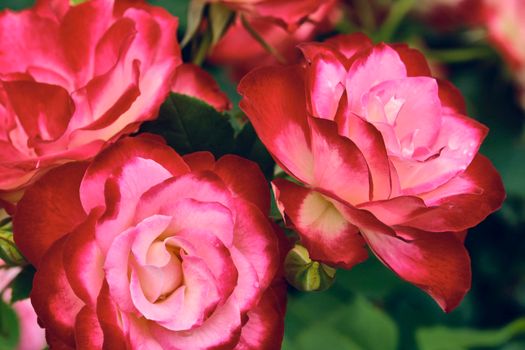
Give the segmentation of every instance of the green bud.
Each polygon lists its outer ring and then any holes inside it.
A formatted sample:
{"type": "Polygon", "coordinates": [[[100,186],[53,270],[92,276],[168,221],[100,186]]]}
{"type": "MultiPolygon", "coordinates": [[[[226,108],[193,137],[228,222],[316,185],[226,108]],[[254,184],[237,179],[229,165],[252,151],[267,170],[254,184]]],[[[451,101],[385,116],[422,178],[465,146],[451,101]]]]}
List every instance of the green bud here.
{"type": "Polygon", "coordinates": [[[0,259],[2,259],[6,265],[11,266],[22,266],[27,265],[27,262],[14,243],[12,229],[9,221],[0,227],[0,259]]]}
{"type": "Polygon", "coordinates": [[[285,261],[285,276],[288,282],[297,289],[303,291],[322,291],[327,289],[334,283],[336,270],[329,266],[319,262],[311,260],[307,249],[297,243],[291,251],[287,255],[285,261]]]}

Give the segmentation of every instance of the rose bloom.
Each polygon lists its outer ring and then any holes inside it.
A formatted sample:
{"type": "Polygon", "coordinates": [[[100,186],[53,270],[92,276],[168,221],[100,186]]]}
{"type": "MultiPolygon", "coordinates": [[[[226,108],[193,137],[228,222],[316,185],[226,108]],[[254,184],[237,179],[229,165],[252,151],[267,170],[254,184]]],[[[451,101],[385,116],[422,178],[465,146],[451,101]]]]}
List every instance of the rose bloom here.
{"type": "Polygon", "coordinates": [[[513,72],[513,78],[517,83],[521,91],[521,103],[525,108],[525,4],[519,0],[484,0],[484,24],[487,30],[489,40],[502,54],[513,72]]]}
{"type": "Polygon", "coordinates": [[[152,7],[141,1],[92,0],[71,8],[68,0],[39,0],[34,8],[20,12],[4,11],[0,13],[0,103],[0,196],[13,202],[20,196],[14,193],[25,187],[51,168],[70,161],[89,159],[98,153],[106,144],[114,141],[123,134],[134,132],[142,121],[154,118],[160,105],[170,90],[175,69],[181,63],[180,52],[176,38],[177,20],[162,8],[152,7]]]}
{"type": "MultiPolygon", "coordinates": [[[[16,350],[40,350],[46,348],[45,334],[43,329],[41,329],[37,322],[37,317],[29,299],[22,299],[12,304],[12,307],[16,314],[19,322],[19,341],[16,350]]],[[[20,268],[18,267],[6,268],[4,261],[0,260],[0,293],[2,293],[4,302],[9,302],[11,297],[11,289],[5,290],[12,281],[20,272],[20,268]]]]}
{"type": "Polygon", "coordinates": [[[104,150],[90,163],[70,163],[50,171],[28,189],[19,204],[13,221],[15,241],[23,253],[36,268],[31,299],[52,348],[69,349],[274,349],[279,347],[283,334],[285,286],[277,273],[281,261],[278,238],[267,217],[270,204],[268,185],[256,164],[236,156],[225,156],[216,161],[210,153],[202,152],[181,157],[156,136],[144,134],[135,138],[125,138],[104,150]]]}
{"type": "MultiPolygon", "coordinates": [[[[289,30],[295,29],[306,19],[319,9],[327,1],[321,0],[235,0],[207,0],[211,3],[219,3],[235,11],[248,15],[259,17],[264,17],[278,23],[289,30]]],[[[331,0],[327,2],[335,2],[331,0]]]]}
{"type": "Polygon", "coordinates": [[[447,311],[456,307],[470,287],[471,275],[469,256],[463,244],[465,231],[478,223],[500,206],[504,197],[504,189],[499,175],[489,161],[477,151],[488,129],[466,115],[462,97],[451,84],[431,77],[425,59],[419,52],[402,45],[373,44],[363,34],[336,37],[323,43],[302,44],[305,64],[285,67],[267,67],[254,70],[240,82],[239,91],[243,96],[240,107],[247,114],[259,136],[280,166],[304,186],[280,178],[273,182],[278,205],[287,223],[296,229],[312,258],[337,267],[350,268],[368,257],[365,245],[387,266],[401,277],[426,291],[447,311]]]}
{"type": "MultiPolygon", "coordinates": [[[[268,12],[264,15],[253,14],[253,11],[243,14],[250,25],[256,32],[288,62],[296,62],[299,57],[295,48],[300,42],[312,40],[317,34],[328,31],[332,28],[338,16],[337,0],[321,1],[292,1],[263,1],[259,3],[268,7],[268,12]],[[283,25],[283,22],[274,18],[280,14],[279,10],[282,3],[288,3],[303,10],[312,7],[308,12],[299,11],[297,15],[287,17],[282,14],[283,19],[303,18],[303,22],[298,22],[294,25],[283,25]]],[[[209,61],[214,64],[224,66],[229,66],[233,68],[234,76],[239,79],[254,67],[277,63],[276,57],[269,53],[245,28],[239,15],[218,43],[214,45],[209,57],[209,61]]],[[[290,9],[295,8],[291,5],[290,9]]]]}

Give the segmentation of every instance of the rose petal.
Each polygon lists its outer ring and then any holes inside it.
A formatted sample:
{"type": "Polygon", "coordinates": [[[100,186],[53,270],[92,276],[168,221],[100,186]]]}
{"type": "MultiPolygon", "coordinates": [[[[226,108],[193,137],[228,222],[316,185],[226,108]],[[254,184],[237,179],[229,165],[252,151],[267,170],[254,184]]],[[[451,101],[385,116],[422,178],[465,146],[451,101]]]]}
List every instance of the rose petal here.
{"type": "Polygon", "coordinates": [[[359,233],[358,228],[353,225],[342,215],[329,198],[288,181],[277,179],[272,182],[276,198],[283,216],[290,219],[291,223],[297,230],[301,237],[301,241],[308,250],[312,259],[347,268],[365,260],[368,255],[364,247],[365,243],[359,233]]]}
{"type": "Polygon", "coordinates": [[[79,196],[78,189],[87,165],[83,163],[72,163],[52,170],[42,177],[38,182],[25,192],[24,196],[18,204],[16,213],[13,220],[14,238],[17,245],[27,259],[38,268],[41,258],[52,244],[73,229],[85,219],[86,215],[82,207],[79,196]]]}
{"type": "Polygon", "coordinates": [[[299,67],[286,67],[260,68],[254,70],[243,78],[239,85],[238,90],[243,97],[240,103],[240,107],[250,119],[259,137],[279,164],[290,173],[302,181],[309,183],[313,177],[313,157],[309,144],[309,137],[308,126],[306,122],[306,106],[302,73],[299,67]]]}

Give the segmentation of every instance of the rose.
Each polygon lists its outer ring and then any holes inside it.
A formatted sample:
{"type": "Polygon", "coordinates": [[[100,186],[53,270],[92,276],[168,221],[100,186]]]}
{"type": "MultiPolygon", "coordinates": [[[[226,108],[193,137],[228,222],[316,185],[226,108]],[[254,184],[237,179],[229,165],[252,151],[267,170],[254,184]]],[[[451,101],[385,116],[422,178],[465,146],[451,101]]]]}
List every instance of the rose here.
{"type": "Polygon", "coordinates": [[[501,51],[513,69],[525,69],[525,27],[523,19],[525,18],[525,9],[522,2],[518,0],[504,0],[500,1],[492,0],[484,0],[484,21],[488,31],[489,40],[501,51]]]}
{"type": "Polygon", "coordinates": [[[179,66],[177,69],[171,91],[175,93],[188,95],[204,101],[219,111],[223,111],[231,109],[231,103],[225,93],[221,91],[217,83],[210,74],[198,66],[190,63],[186,63],[179,66]]]}
{"type": "MultiPolygon", "coordinates": [[[[327,1],[319,0],[287,0],[283,1],[267,0],[207,0],[211,3],[219,3],[235,11],[248,15],[256,17],[261,17],[269,19],[289,30],[294,30],[306,19],[313,13],[317,11],[327,1]]],[[[335,2],[331,0],[329,2],[335,2]]]]}
{"type": "MultiPolygon", "coordinates": [[[[39,326],[37,322],[37,317],[29,299],[17,300],[11,305],[16,314],[19,324],[19,341],[16,350],[32,350],[45,348],[46,344],[44,331],[39,326]]],[[[12,281],[20,272],[20,268],[16,267],[8,268],[4,265],[4,261],[0,260],[0,292],[2,295],[4,302],[9,302],[12,291],[10,288],[6,289],[12,281]]]]}
{"type": "Polygon", "coordinates": [[[525,21],[525,8],[522,1],[515,0],[484,0],[483,5],[483,22],[486,27],[489,41],[499,50],[509,65],[513,72],[513,77],[519,87],[521,95],[521,104],[525,109],[525,21]]]}
{"type": "Polygon", "coordinates": [[[106,144],[114,141],[122,135],[135,131],[142,121],[154,118],[161,103],[169,92],[175,70],[181,60],[176,38],[177,20],[164,10],[139,1],[92,0],[71,8],[68,0],[41,0],[34,8],[17,13],[5,10],[0,15],[0,40],[2,44],[0,55],[0,140],[2,150],[0,156],[0,195],[14,202],[17,198],[15,192],[25,187],[51,168],[70,161],[89,159],[98,153],[106,144]]]}
{"type": "Polygon", "coordinates": [[[90,163],[71,163],[52,170],[28,189],[17,207],[13,222],[15,241],[22,252],[36,268],[31,298],[50,345],[59,348],[97,349],[101,348],[194,349],[273,349],[278,347],[283,336],[284,285],[277,273],[280,262],[277,236],[266,215],[270,205],[268,187],[263,175],[254,163],[232,155],[225,156],[217,161],[207,152],[194,153],[183,158],[153,135],[144,134],[135,138],[125,138],[104,150],[90,163]]]}
{"type": "Polygon", "coordinates": [[[424,56],[404,45],[373,44],[362,34],[336,37],[324,43],[302,44],[305,64],[286,67],[267,67],[254,70],[241,81],[239,91],[243,97],[241,107],[251,121],[259,136],[280,166],[305,186],[281,179],[275,180],[273,184],[279,208],[288,223],[296,229],[312,258],[336,266],[349,268],[367,258],[366,243],[379,259],[401,277],[426,291],[447,311],[456,307],[470,287],[471,276],[469,258],[462,241],[466,230],[477,224],[500,206],[504,197],[504,189],[500,177],[489,161],[477,151],[488,130],[483,125],[465,116],[465,107],[460,93],[449,83],[431,78],[424,56]]]}
{"type": "MultiPolygon", "coordinates": [[[[333,18],[337,13],[337,1],[332,0],[321,2],[307,14],[309,20],[294,27],[283,26],[281,22],[277,21],[272,17],[279,14],[268,11],[267,16],[259,16],[255,14],[243,14],[246,20],[253,29],[268,45],[272,47],[288,62],[295,62],[298,58],[295,46],[301,42],[312,40],[318,34],[332,29],[334,24],[333,18]]],[[[232,66],[236,77],[240,78],[254,67],[276,63],[276,57],[269,53],[246,29],[240,17],[237,17],[221,39],[212,49],[208,60],[214,64],[232,66]]],[[[289,1],[289,3],[303,4],[309,3],[302,1],[289,1]]],[[[280,5],[275,0],[273,4],[280,5]]],[[[310,6],[316,2],[309,2],[310,6]]]]}

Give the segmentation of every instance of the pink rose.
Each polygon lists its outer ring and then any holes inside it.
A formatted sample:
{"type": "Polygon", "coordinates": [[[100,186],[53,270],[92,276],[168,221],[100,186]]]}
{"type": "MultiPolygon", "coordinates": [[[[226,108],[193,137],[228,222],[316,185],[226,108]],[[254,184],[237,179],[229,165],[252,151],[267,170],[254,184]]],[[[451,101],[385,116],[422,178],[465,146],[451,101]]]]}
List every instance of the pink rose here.
{"type": "Polygon", "coordinates": [[[173,75],[181,60],[176,38],[177,20],[161,8],[153,7],[142,1],[93,0],[74,7],[69,7],[69,0],[42,0],[32,9],[16,13],[7,10],[0,13],[0,40],[2,47],[0,54],[0,196],[12,201],[18,198],[13,192],[22,189],[52,167],[74,160],[84,160],[93,157],[109,142],[113,142],[122,135],[136,131],[141,122],[155,117],[160,105],[170,90],[173,75]]]}
{"type": "Polygon", "coordinates": [[[518,0],[484,0],[485,10],[485,22],[488,32],[489,39],[499,48],[511,66],[516,69],[525,69],[525,8],[522,1],[518,0]]]}
{"type": "Polygon", "coordinates": [[[18,205],[14,220],[15,241],[23,253],[37,268],[31,298],[50,345],[58,348],[97,349],[275,349],[283,338],[284,286],[277,274],[280,262],[278,238],[267,217],[270,200],[266,180],[255,164],[236,156],[225,156],[216,161],[210,153],[202,152],[181,157],[156,136],[144,134],[135,138],[125,138],[103,151],[90,163],[71,163],[50,171],[28,189],[18,205]]]}
{"type": "Polygon", "coordinates": [[[499,175],[489,161],[477,152],[488,128],[465,115],[465,107],[460,93],[449,83],[431,78],[425,58],[418,52],[403,45],[373,44],[362,34],[335,37],[323,43],[302,44],[301,48],[306,62],[302,65],[260,68],[253,71],[240,82],[239,90],[243,97],[241,108],[247,114],[259,136],[282,168],[305,186],[278,178],[273,184],[279,207],[285,218],[299,233],[312,258],[335,266],[349,268],[367,258],[366,244],[378,258],[402,278],[425,290],[447,311],[456,307],[470,287],[471,275],[469,257],[463,243],[465,231],[499,208],[504,197],[504,189],[499,175]]]}
{"type": "Polygon", "coordinates": [[[501,53],[509,65],[513,72],[513,77],[519,88],[521,93],[521,104],[525,109],[525,7],[523,2],[519,0],[484,0],[484,23],[488,33],[488,37],[491,42],[501,53]]]}
{"type": "MultiPolygon", "coordinates": [[[[333,26],[333,17],[337,16],[336,0],[319,2],[313,10],[307,13],[309,20],[294,27],[283,26],[281,22],[274,20],[271,13],[264,17],[247,14],[246,18],[252,28],[288,62],[296,62],[299,57],[295,46],[301,42],[312,40],[320,32],[330,30],[333,26]]],[[[215,64],[234,67],[235,76],[240,78],[254,67],[277,63],[276,58],[265,49],[244,27],[239,16],[218,43],[213,48],[210,54],[209,61],[215,64]]],[[[310,5],[315,4],[315,1],[304,1],[288,1],[287,3],[310,5]]],[[[280,4],[275,0],[272,4],[280,4]]]]}
{"type": "MultiPolygon", "coordinates": [[[[40,350],[45,348],[46,344],[44,330],[37,324],[37,317],[29,299],[16,301],[12,306],[18,317],[19,327],[19,342],[16,350],[40,350]]],[[[11,290],[4,291],[4,290],[20,272],[20,268],[16,267],[10,268],[5,268],[4,263],[1,259],[0,262],[0,292],[3,292],[3,296],[4,302],[9,302],[11,297],[11,290]]]]}
{"type": "Polygon", "coordinates": [[[212,106],[219,111],[225,111],[231,109],[232,105],[229,99],[225,93],[221,91],[217,83],[210,74],[198,66],[190,63],[184,63],[178,67],[175,76],[171,91],[177,93],[191,96],[198,99],[202,100],[212,106]]]}

